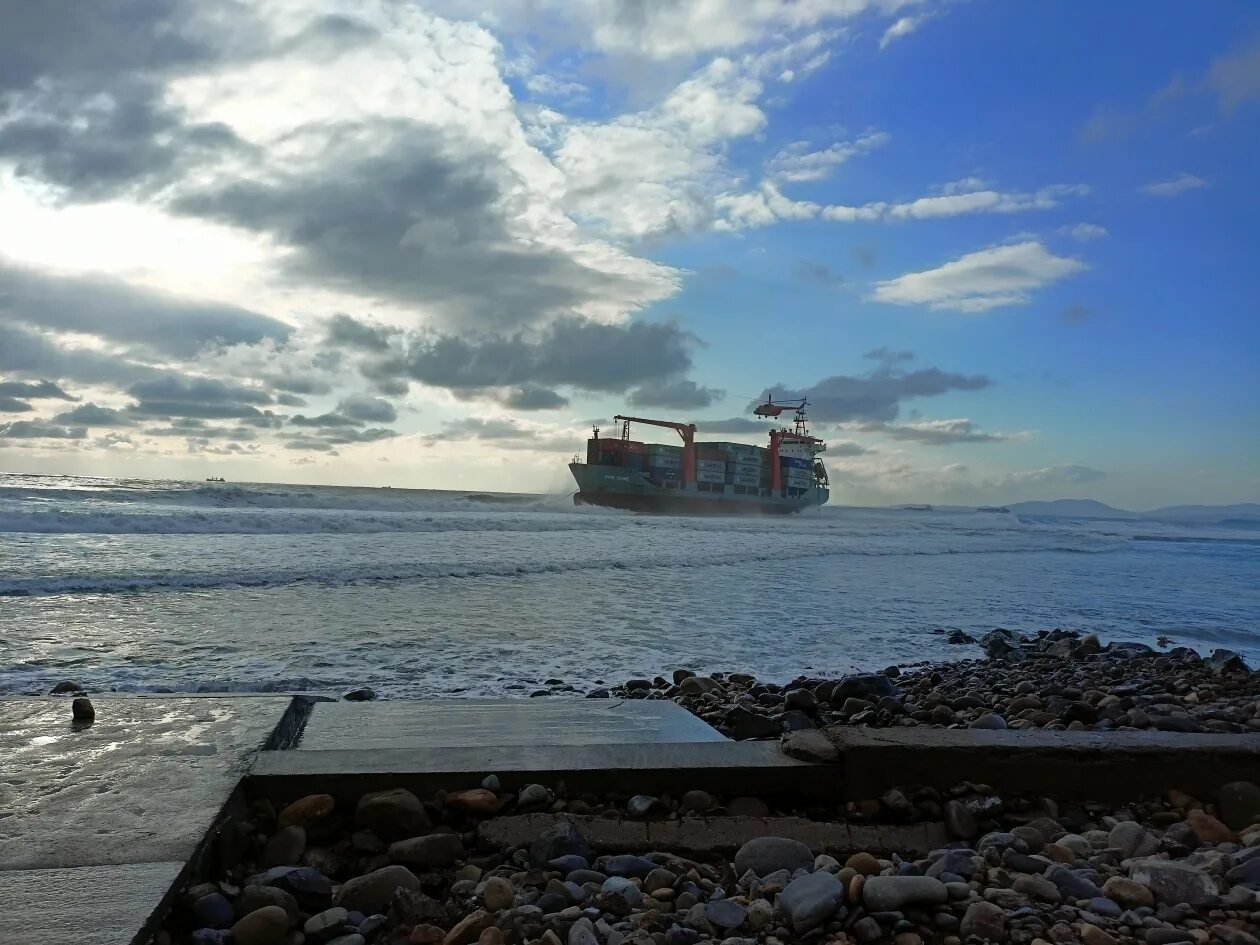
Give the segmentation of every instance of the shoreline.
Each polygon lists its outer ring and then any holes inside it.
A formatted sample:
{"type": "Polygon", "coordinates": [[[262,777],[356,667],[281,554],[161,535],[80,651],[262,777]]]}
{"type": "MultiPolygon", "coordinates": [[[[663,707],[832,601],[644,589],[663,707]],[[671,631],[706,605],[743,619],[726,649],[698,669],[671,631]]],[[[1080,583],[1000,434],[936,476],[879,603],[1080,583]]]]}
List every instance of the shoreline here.
{"type": "Polygon", "coordinates": [[[1184,645],[1161,651],[1139,642],[1112,641],[1103,646],[1096,635],[1066,630],[1042,631],[1029,636],[997,629],[976,640],[956,630],[949,642],[981,644],[985,657],[888,667],[883,672],[851,674],[837,678],[799,677],[785,684],[764,683],[747,673],[698,675],[682,668],[674,671],[671,678],[637,679],[609,689],[587,692],[587,698],[668,698],[736,740],[777,738],[791,732],[833,725],[1069,731],[1144,731],[1227,734],[1260,733],[1260,676],[1236,652],[1219,648],[1204,656],[1184,645]]]}

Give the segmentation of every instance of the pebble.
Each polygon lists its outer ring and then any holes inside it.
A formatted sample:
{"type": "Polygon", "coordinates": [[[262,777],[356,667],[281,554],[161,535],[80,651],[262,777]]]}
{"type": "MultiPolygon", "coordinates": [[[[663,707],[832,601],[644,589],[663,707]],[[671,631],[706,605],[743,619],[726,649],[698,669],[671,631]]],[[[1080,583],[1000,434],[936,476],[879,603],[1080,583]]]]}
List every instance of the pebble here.
{"type": "Polygon", "coordinates": [[[341,886],[334,897],[334,904],[359,911],[366,914],[386,911],[396,890],[401,888],[420,892],[422,887],[419,880],[409,869],[400,865],[390,865],[351,879],[341,886]]]}
{"type": "Polygon", "coordinates": [[[95,711],[92,702],[86,697],[76,697],[72,703],[72,716],[75,721],[82,722],[92,722],[95,718],[95,711]]]}
{"type": "Polygon", "coordinates": [[[530,784],[523,787],[517,797],[517,807],[523,810],[534,809],[549,806],[554,802],[555,796],[552,791],[543,785],[535,784],[530,784]]]}
{"type": "Polygon", "coordinates": [[[234,945],[282,945],[289,928],[289,918],[284,909],[277,906],[264,906],[240,918],[231,928],[231,937],[234,945]]]}
{"type": "Polygon", "coordinates": [[[786,869],[790,873],[800,869],[813,869],[814,855],[810,848],[798,841],[779,837],[760,837],[748,841],[741,846],[735,855],[734,862],[736,874],[741,875],[750,870],[757,876],[766,876],[780,869],[786,869]]]}
{"type": "Polygon", "coordinates": [[[940,904],[947,901],[948,893],[944,884],[939,879],[923,876],[874,876],[866,879],[862,889],[863,902],[867,909],[874,912],[898,911],[907,906],[920,906],[940,904]]]}
{"type": "Polygon", "coordinates": [[[344,907],[334,907],[309,917],[304,924],[302,930],[304,935],[321,941],[332,933],[339,931],[347,924],[349,913],[344,907]]]}
{"type": "Polygon", "coordinates": [[[743,925],[748,917],[748,911],[745,906],[727,899],[710,900],[705,907],[705,918],[716,927],[728,929],[736,929],[743,925]]]}
{"type": "Polygon", "coordinates": [[[1129,878],[1149,889],[1157,901],[1171,904],[1184,903],[1194,906],[1211,905],[1219,897],[1215,883],[1209,875],[1195,866],[1181,862],[1148,858],[1136,861],[1130,867],[1129,878]]]}
{"type": "Polygon", "coordinates": [[[778,910],[784,914],[797,935],[806,933],[824,924],[834,913],[844,898],[845,889],[834,875],[826,872],[816,872],[799,877],[788,884],[779,895],[776,903],[778,910]]]}
{"type": "Polygon", "coordinates": [[[388,853],[391,862],[427,869],[440,868],[451,864],[463,857],[464,851],[461,836],[453,833],[436,833],[398,841],[390,845],[388,853]]]}
{"type": "Polygon", "coordinates": [[[302,797],[283,808],[277,819],[278,827],[298,826],[305,827],[328,818],[334,810],[334,798],[328,794],[315,794],[302,797]]]}
{"type": "Polygon", "coordinates": [[[486,880],[483,891],[483,900],[487,908],[492,911],[497,911],[510,908],[515,900],[515,889],[507,879],[495,876],[486,880]]]}
{"type": "Polygon", "coordinates": [[[304,827],[294,824],[279,829],[269,840],[264,851],[263,862],[264,866],[298,865],[302,855],[306,848],[306,832],[304,827]]]}
{"type": "Polygon", "coordinates": [[[1007,941],[1006,917],[1003,909],[989,902],[980,901],[971,903],[964,914],[959,926],[959,935],[965,941],[977,939],[982,941],[1000,943],[1007,941]]]}
{"type": "Polygon", "coordinates": [[[193,913],[199,925],[214,929],[225,929],[233,924],[235,917],[233,906],[226,896],[220,893],[216,892],[198,898],[193,905],[193,913]]]}
{"type": "Polygon", "coordinates": [[[366,794],[361,797],[356,808],[354,822],[356,828],[370,830],[384,839],[400,839],[414,836],[430,829],[430,820],[420,800],[411,792],[404,788],[366,794]]]}

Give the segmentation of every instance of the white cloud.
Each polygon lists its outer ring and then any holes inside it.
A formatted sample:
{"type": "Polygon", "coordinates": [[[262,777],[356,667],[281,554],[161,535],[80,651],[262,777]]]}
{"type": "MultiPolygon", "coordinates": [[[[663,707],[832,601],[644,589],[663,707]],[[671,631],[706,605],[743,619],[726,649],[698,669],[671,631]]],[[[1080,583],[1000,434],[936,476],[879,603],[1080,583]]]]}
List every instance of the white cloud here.
{"type": "Polygon", "coordinates": [[[1179,176],[1170,180],[1154,182],[1139,188],[1140,191],[1149,195],[1163,197],[1173,197],[1188,191],[1208,186],[1208,182],[1200,177],[1187,173],[1183,173],[1179,176]]]}
{"type": "Polygon", "coordinates": [[[992,247],[968,254],[935,269],[908,273],[894,279],[878,282],[869,298],[877,301],[901,305],[926,304],[932,308],[968,312],[982,312],[993,308],[1029,302],[1028,293],[1087,268],[1085,264],[1075,259],[1054,256],[1038,241],[1027,241],[1013,244],[992,247]]]}
{"type": "Polygon", "coordinates": [[[1103,226],[1084,222],[1062,227],[1058,231],[1080,242],[1084,242],[1108,236],[1108,230],[1103,226]]]}
{"type": "Polygon", "coordinates": [[[807,142],[797,142],[780,151],[768,162],[767,169],[771,177],[787,182],[800,182],[821,180],[827,177],[835,167],[855,156],[867,153],[886,144],[891,137],[885,132],[871,132],[851,141],[837,142],[825,149],[810,151],[807,142]]]}
{"type": "Polygon", "coordinates": [[[885,30],[880,42],[880,50],[884,49],[893,42],[908,35],[918,29],[930,16],[926,14],[922,14],[914,16],[905,16],[898,19],[885,30]]]}
{"type": "MultiPolygon", "coordinates": [[[[1050,185],[1031,193],[987,190],[934,195],[900,203],[873,202],[858,206],[828,205],[792,200],[779,194],[777,204],[756,194],[727,194],[718,200],[717,209],[727,211],[718,228],[737,229],[771,224],[781,219],[798,219],[815,217],[834,222],[895,221],[952,217],[980,213],[1011,213],[1054,208],[1064,196],[1084,195],[1090,191],[1086,185],[1050,185]],[[781,215],[775,212],[776,206],[786,211],[781,215]],[[749,206],[756,208],[756,212],[749,212],[749,206]]],[[[771,185],[762,184],[763,193],[771,185]]]]}

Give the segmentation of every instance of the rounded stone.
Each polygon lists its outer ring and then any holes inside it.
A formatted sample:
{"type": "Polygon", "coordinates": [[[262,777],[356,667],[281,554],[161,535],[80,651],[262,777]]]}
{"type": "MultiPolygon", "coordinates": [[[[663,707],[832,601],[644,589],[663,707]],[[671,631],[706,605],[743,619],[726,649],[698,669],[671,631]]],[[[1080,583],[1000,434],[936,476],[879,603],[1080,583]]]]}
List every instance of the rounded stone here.
{"type": "Polygon", "coordinates": [[[734,862],[736,875],[741,876],[750,870],[760,878],[783,868],[791,873],[799,869],[812,870],[815,855],[806,845],[798,841],[779,837],[760,837],[747,841],[737,851],[734,862]]]}
{"type": "Polygon", "coordinates": [[[334,897],[334,904],[367,914],[387,911],[396,889],[403,888],[418,892],[422,889],[420,881],[409,869],[400,865],[391,865],[352,879],[343,884],[334,897]]]}
{"type": "Polygon", "coordinates": [[[397,839],[413,837],[430,829],[430,820],[420,800],[411,792],[405,789],[395,789],[366,794],[361,797],[356,808],[354,822],[355,828],[370,830],[384,839],[397,839]]]}
{"type": "Polygon", "coordinates": [[[899,911],[908,906],[924,906],[942,904],[948,900],[948,890],[940,880],[925,876],[873,876],[867,878],[862,889],[863,903],[870,912],[884,912],[899,911]]]}
{"type": "Polygon", "coordinates": [[[437,833],[398,841],[389,846],[389,857],[392,862],[427,869],[441,868],[452,864],[464,855],[463,843],[459,834],[449,833],[437,833]]]}
{"type": "Polygon", "coordinates": [[[95,710],[90,700],[86,697],[78,697],[73,700],[72,705],[72,715],[75,721],[84,722],[92,722],[95,718],[95,710]]]}
{"type": "Polygon", "coordinates": [[[289,918],[285,910],[277,906],[265,906],[242,917],[231,927],[231,934],[234,945],[284,945],[289,927],[289,918]]]}
{"type": "Polygon", "coordinates": [[[1007,941],[1006,917],[1003,908],[986,901],[977,901],[969,905],[959,925],[959,935],[964,942],[973,939],[990,942],[1001,943],[1007,941]]]}
{"type": "Polygon", "coordinates": [[[882,869],[882,865],[877,858],[867,852],[863,851],[854,854],[846,860],[845,866],[851,868],[861,875],[868,876],[878,875],[882,869]]]}
{"type": "Polygon", "coordinates": [[[483,889],[483,899],[487,908],[494,911],[510,908],[515,900],[515,890],[511,882],[502,877],[495,876],[487,879],[483,889]]]}
{"type": "Polygon", "coordinates": [[[263,856],[263,865],[269,867],[288,865],[297,866],[306,848],[306,832],[304,827],[294,824],[279,829],[268,841],[263,856]]]}
{"type": "Polygon", "coordinates": [[[326,794],[312,794],[298,799],[285,807],[278,816],[278,826],[282,828],[293,825],[305,827],[313,823],[325,820],[333,812],[335,804],[333,796],[326,794]]]}

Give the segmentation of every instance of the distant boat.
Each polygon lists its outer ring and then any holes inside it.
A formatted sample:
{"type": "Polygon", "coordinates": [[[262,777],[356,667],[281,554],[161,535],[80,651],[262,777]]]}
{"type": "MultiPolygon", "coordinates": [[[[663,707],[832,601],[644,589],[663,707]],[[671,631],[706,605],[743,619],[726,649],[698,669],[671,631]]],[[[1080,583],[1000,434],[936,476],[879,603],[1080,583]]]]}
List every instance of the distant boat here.
{"type": "Polygon", "coordinates": [[[992,513],[1010,513],[1011,510],[1007,507],[981,506],[976,509],[977,512],[992,513]]]}
{"type": "Polygon", "coordinates": [[[226,481],[224,477],[207,477],[206,480],[208,482],[224,482],[226,481]]]}
{"type": "Polygon", "coordinates": [[[934,507],[929,504],[907,504],[900,507],[904,510],[913,511],[934,511],[934,507]]]}

